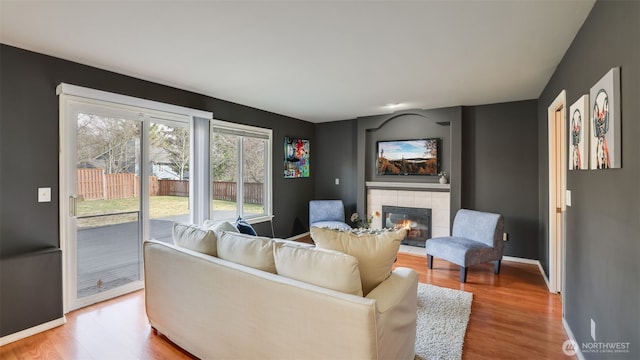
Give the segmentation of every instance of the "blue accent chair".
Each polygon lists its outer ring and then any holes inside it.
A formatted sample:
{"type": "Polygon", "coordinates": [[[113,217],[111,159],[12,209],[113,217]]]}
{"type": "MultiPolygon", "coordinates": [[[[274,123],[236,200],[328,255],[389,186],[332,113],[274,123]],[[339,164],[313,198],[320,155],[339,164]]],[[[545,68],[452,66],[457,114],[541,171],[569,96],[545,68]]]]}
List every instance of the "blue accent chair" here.
{"type": "Polygon", "coordinates": [[[426,241],[427,267],[432,270],[434,256],[456,264],[460,266],[460,282],[465,284],[467,276],[467,268],[472,265],[489,262],[494,262],[494,273],[499,274],[504,244],[503,240],[504,220],[503,215],[464,209],[460,209],[455,216],[452,232],[452,236],[432,238],[426,241]]]}
{"type": "Polygon", "coordinates": [[[342,200],[313,200],[309,202],[309,223],[310,227],[324,227],[342,229],[351,229],[351,226],[345,223],[345,217],[344,206],[342,200]]]}

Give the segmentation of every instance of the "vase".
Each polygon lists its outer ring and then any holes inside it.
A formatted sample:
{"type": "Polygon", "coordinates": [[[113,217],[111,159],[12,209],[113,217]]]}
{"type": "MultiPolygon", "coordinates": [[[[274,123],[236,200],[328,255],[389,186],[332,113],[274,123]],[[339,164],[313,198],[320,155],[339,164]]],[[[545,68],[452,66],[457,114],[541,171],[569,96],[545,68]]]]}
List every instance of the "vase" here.
{"type": "Polygon", "coordinates": [[[447,184],[448,181],[446,177],[442,176],[439,179],[439,183],[442,184],[447,184]]]}

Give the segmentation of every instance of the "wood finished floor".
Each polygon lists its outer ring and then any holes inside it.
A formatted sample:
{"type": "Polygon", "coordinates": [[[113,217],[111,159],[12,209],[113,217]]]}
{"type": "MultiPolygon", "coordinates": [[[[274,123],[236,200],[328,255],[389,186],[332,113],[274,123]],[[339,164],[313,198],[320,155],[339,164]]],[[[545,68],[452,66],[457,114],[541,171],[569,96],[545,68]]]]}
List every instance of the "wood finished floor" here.
{"type": "MultiPolygon", "coordinates": [[[[471,314],[463,349],[463,359],[569,359],[562,353],[562,344],[567,338],[561,323],[561,300],[559,296],[549,293],[537,267],[533,265],[504,261],[500,275],[494,276],[491,264],[476,266],[469,269],[467,284],[460,284],[458,267],[438,259],[434,259],[434,269],[427,270],[425,256],[399,254],[396,265],[415,269],[419,275],[419,281],[439,286],[472,292],[474,296],[471,314]]],[[[0,347],[0,360],[44,359],[190,359],[194,358],[163,337],[155,334],[148,325],[144,308],[144,292],[142,290],[127,295],[69,313],[66,324],[39,334],[0,347]]]]}

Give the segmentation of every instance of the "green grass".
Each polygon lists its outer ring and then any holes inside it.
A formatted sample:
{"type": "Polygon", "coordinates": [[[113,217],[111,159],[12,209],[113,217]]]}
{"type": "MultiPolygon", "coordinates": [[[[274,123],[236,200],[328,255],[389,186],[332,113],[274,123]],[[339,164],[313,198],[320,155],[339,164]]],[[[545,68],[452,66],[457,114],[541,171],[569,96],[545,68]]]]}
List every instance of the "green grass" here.
{"type": "MultiPolygon", "coordinates": [[[[78,217],[97,215],[114,214],[125,212],[132,212],[140,210],[140,198],[129,198],[125,199],[78,201],[78,217]]],[[[173,196],[152,196],[150,199],[150,218],[153,219],[189,214],[189,201],[188,197],[173,196]]],[[[84,228],[137,221],[137,214],[122,214],[87,218],[85,219],[78,219],[78,228],[84,228]]],[[[217,211],[234,211],[237,203],[228,201],[214,200],[213,208],[217,211]]],[[[263,213],[263,206],[260,204],[250,204],[244,203],[244,209],[245,213],[259,214],[263,213]]]]}

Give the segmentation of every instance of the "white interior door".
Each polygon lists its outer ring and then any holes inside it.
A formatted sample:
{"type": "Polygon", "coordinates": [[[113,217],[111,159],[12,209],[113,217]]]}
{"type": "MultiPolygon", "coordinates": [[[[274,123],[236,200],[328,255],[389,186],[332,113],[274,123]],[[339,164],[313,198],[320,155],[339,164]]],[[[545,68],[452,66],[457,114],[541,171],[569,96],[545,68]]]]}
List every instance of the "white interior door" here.
{"type": "Polygon", "coordinates": [[[564,190],[562,185],[564,171],[562,158],[563,154],[562,150],[564,145],[563,132],[564,121],[563,116],[563,109],[558,109],[555,113],[555,138],[556,158],[555,165],[556,169],[555,174],[555,226],[555,257],[556,271],[554,275],[556,286],[556,292],[562,293],[563,284],[562,282],[563,276],[563,237],[564,233],[563,212],[563,198],[564,190]]]}
{"type": "Polygon", "coordinates": [[[566,183],[566,168],[567,147],[565,115],[566,109],[566,94],[564,89],[548,108],[549,154],[549,231],[548,235],[549,247],[549,291],[556,293],[562,293],[563,288],[565,248],[564,243],[565,234],[564,217],[566,209],[565,201],[566,183]]]}

